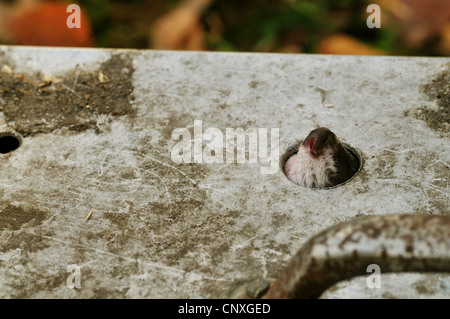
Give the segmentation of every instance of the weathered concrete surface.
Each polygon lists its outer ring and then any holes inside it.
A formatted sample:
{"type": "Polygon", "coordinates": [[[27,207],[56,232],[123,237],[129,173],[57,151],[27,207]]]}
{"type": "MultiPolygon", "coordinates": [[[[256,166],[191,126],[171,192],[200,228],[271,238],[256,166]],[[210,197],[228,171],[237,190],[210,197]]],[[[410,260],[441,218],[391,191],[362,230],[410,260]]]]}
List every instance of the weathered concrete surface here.
{"type": "MultiPolygon", "coordinates": [[[[26,127],[24,120],[0,112],[1,130],[22,128],[28,134],[17,151],[0,156],[0,297],[113,298],[227,298],[239,286],[255,278],[275,279],[300,247],[312,236],[332,225],[364,215],[397,214],[449,214],[450,143],[447,132],[436,130],[415,114],[422,108],[437,110],[437,102],[422,90],[449,68],[450,58],[369,57],[209,53],[4,47],[0,49],[0,67],[7,64],[14,75],[21,74],[38,85],[43,78],[63,78],[75,95],[85,84],[76,82],[77,70],[98,75],[99,67],[117,54],[132,64],[134,71],[124,70],[124,74],[131,74],[133,90],[129,100],[135,114],[115,115],[107,112],[79,113],[74,119],[77,129],[63,121],[53,121],[57,113],[49,113],[45,119],[26,127]],[[171,159],[171,133],[176,128],[192,128],[195,120],[203,120],[203,128],[280,128],[280,158],[287,148],[319,126],[327,126],[342,139],[361,151],[365,161],[362,171],[347,184],[328,190],[305,189],[289,182],[279,168],[275,174],[261,175],[261,164],[174,164],[171,159]],[[65,283],[70,274],[66,268],[73,264],[81,266],[81,288],[69,289],[65,283]],[[92,217],[86,222],[86,217],[92,209],[92,217]]],[[[450,276],[445,274],[383,275],[382,289],[368,289],[363,277],[340,283],[324,294],[326,298],[358,297],[448,297],[450,293],[450,276]]],[[[20,106],[21,98],[9,100],[0,93],[4,107],[20,106]]]]}

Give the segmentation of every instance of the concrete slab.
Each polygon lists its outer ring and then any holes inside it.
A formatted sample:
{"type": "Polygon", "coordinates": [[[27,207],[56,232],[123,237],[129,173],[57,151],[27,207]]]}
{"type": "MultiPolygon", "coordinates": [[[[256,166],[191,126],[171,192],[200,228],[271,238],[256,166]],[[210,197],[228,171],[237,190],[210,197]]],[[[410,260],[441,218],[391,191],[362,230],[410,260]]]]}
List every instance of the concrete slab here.
{"type": "MultiPolygon", "coordinates": [[[[14,151],[0,156],[0,298],[227,298],[241,285],[258,278],[274,279],[300,247],[311,237],[330,226],[365,215],[416,214],[449,215],[450,150],[448,121],[436,124],[426,116],[441,112],[446,79],[450,58],[367,57],[345,56],[225,53],[44,48],[0,46],[0,67],[7,66],[0,74],[0,131],[14,131],[23,135],[23,144],[14,151]],[[326,126],[361,153],[364,159],[362,170],[349,182],[332,190],[303,189],[286,179],[278,162],[288,148],[318,126],[326,126]],[[207,129],[214,128],[225,136],[227,128],[255,129],[259,133],[267,131],[275,167],[272,172],[267,158],[257,157],[256,163],[227,163],[225,154],[223,163],[175,163],[171,154],[178,141],[170,139],[176,128],[188,128],[196,148],[211,142],[207,129]]],[[[340,283],[325,293],[323,298],[450,297],[450,276],[446,274],[384,274],[382,289],[369,289],[364,278],[356,278],[340,283]]]]}

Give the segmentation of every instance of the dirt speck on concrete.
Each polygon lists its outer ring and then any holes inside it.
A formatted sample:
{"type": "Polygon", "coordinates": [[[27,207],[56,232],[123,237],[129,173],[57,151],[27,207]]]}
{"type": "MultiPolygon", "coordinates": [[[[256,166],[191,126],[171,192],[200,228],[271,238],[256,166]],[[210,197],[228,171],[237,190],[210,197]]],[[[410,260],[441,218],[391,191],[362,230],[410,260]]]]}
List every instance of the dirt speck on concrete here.
{"type": "Polygon", "coordinates": [[[41,211],[34,208],[24,208],[8,204],[5,208],[1,209],[0,214],[0,230],[19,230],[22,225],[29,223],[31,227],[37,226],[45,220],[47,213],[41,211]]]}
{"type": "Polygon", "coordinates": [[[377,167],[376,171],[378,175],[378,178],[383,179],[391,179],[395,178],[394,168],[397,163],[397,158],[394,153],[388,151],[384,151],[377,157],[376,161],[377,167]]]}
{"type": "Polygon", "coordinates": [[[110,115],[110,121],[114,116],[133,115],[134,111],[130,103],[133,91],[132,76],[134,71],[132,60],[126,55],[113,55],[110,59],[101,64],[98,70],[89,72],[78,67],[59,78],[54,78],[42,74],[32,75],[19,74],[5,64],[0,66],[2,70],[0,74],[0,112],[3,112],[7,123],[25,137],[43,133],[48,133],[60,128],[66,127],[74,131],[83,131],[89,129],[95,129],[98,134],[100,130],[97,125],[97,119],[100,114],[110,115]]]}
{"type": "Polygon", "coordinates": [[[21,231],[17,232],[12,232],[8,235],[4,235],[8,238],[0,243],[0,252],[6,252],[12,250],[18,249],[22,249],[30,253],[38,251],[49,247],[48,241],[44,240],[42,236],[38,236],[28,233],[25,231],[21,231]]]}
{"type": "Polygon", "coordinates": [[[432,101],[436,100],[438,107],[437,109],[430,108],[426,106],[412,109],[407,112],[408,114],[413,113],[416,118],[424,120],[430,128],[440,133],[441,136],[450,137],[450,64],[447,64],[446,69],[443,71],[437,74],[437,76],[428,83],[423,86],[423,91],[432,101]]]}

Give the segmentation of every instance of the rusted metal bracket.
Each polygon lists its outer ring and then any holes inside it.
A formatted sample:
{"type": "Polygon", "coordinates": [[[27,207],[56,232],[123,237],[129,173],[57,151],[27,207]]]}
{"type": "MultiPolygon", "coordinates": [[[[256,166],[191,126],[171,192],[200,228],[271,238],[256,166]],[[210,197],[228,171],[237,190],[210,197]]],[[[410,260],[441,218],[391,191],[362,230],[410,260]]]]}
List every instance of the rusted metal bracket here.
{"type": "Polygon", "coordinates": [[[450,216],[410,215],[392,215],[388,216],[376,216],[359,218],[350,222],[337,225],[328,229],[313,237],[298,251],[289,264],[271,286],[264,298],[270,299],[301,298],[312,298],[317,297],[334,284],[340,281],[359,275],[367,274],[367,267],[372,264],[376,264],[380,267],[381,273],[400,272],[450,272],[450,216]]]}

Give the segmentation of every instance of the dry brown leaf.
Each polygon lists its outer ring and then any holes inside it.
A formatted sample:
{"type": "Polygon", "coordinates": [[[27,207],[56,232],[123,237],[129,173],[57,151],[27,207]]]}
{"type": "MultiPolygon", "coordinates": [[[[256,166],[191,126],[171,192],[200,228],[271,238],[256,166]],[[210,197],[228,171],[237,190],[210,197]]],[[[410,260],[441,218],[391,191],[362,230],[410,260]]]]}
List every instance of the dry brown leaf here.
{"type": "Polygon", "coordinates": [[[381,50],[376,49],[354,38],[344,34],[337,34],[326,38],[321,41],[320,42],[317,48],[317,53],[326,54],[337,54],[360,55],[384,55],[387,53],[381,50]]]}
{"type": "Polygon", "coordinates": [[[449,54],[450,56],[450,23],[448,23],[442,28],[441,35],[441,49],[444,54],[449,54]]]}
{"type": "Polygon", "coordinates": [[[294,44],[286,44],[278,50],[278,52],[283,53],[302,53],[302,51],[300,47],[298,45],[294,44]]]}
{"type": "Polygon", "coordinates": [[[38,87],[42,88],[48,86],[52,84],[52,82],[50,81],[46,81],[38,83],[38,87]]]}
{"type": "Polygon", "coordinates": [[[23,45],[35,45],[80,47],[93,46],[92,31],[88,17],[82,7],[81,12],[81,28],[76,28],[72,29],[64,27],[68,16],[67,11],[67,3],[59,2],[32,0],[22,0],[14,2],[8,9],[6,19],[3,23],[3,27],[10,44],[23,45]]]}
{"type": "Polygon", "coordinates": [[[105,75],[104,75],[102,71],[99,71],[98,76],[99,82],[102,83],[109,82],[109,78],[105,75]]]}
{"type": "Polygon", "coordinates": [[[427,40],[439,34],[444,26],[450,22],[450,1],[446,0],[381,0],[380,5],[382,12],[382,19],[388,23],[396,25],[400,30],[402,38],[411,46],[420,46],[427,40]]]}
{"type": "Polygon", "coordinates": [[[5,64],[5,65],[2,66],[1,71],[1,72],[9,74],[12,74],[13,72],[13,71],[9,66],[5,64]]]}
{"type": "Polygon", "coordinates": [[[204,48],[203,42],[204,32],[199,20],[202,13],[211,2],[213,0],[187,0],[178,7],[156,21],[153,26],[152,39],[154,49],[173,50],[203,50],[204,48]]]}

